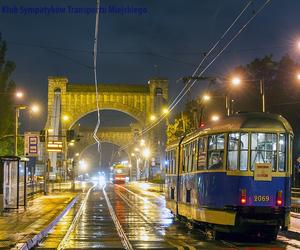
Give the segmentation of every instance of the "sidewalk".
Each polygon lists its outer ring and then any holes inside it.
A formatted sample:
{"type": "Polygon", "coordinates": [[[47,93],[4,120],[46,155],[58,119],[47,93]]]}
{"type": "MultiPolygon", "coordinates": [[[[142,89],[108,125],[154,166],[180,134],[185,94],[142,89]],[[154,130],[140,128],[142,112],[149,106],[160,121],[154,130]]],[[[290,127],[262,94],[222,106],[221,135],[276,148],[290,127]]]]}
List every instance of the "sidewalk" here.
{"type": "Polygon", "coordinates": [[[77,193],[52,193],[46,196],[40,196],[28,202],[28,205],[26,210],[21,209],[19,212],[15,211],[7,212],[0,216],[0,249],[9,249],[15,247],[17,243],[24,243],[26,242],[45,229],[54,220],[59,216],[68,205],[77,195],[77,193]]]}

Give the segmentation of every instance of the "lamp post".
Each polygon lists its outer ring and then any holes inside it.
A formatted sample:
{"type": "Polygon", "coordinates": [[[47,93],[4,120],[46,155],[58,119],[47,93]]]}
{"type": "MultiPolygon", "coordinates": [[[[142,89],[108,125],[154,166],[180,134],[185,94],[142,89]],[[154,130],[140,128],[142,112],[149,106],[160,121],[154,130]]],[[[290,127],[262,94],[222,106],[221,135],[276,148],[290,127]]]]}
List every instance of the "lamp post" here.
{"type": "MultiPolygon", "coordinates": [[[[18,136],[19,124],[19,120],[20,110],[24,110],[29,108],[29,112],[35,113],[39,112],[39,106],[34,104],[34,105],[29,106],[23,105],[19,105],[15,106],[15,129],[14,134],[15,142],[14,149],[14,153],[17,157],[18,153],[18,136]]],[[[20,95],[23,96],[23,95],[24,94],[20,95]]]]}
{"type": "Polygon", "coordinates": [[[134,157],[135,157],[136,161],[136,179],[137,181],[140,180],[140,170],[139,166],[140,162],[139,149],[137,148],[135,148],[135,153],[131,153],[131,156],[134,157]]]}
{"type": "Polygon", "coordinates": [[[15,109],[15,129],[14,133],[15,131],[14,137],[15,141],[14,150],[14,155],[17,156],[18,154],[18,138],[19,122],[19,118],[20,110],[25,110],[26,108],[26,106],[16,106],[15,109]]]}

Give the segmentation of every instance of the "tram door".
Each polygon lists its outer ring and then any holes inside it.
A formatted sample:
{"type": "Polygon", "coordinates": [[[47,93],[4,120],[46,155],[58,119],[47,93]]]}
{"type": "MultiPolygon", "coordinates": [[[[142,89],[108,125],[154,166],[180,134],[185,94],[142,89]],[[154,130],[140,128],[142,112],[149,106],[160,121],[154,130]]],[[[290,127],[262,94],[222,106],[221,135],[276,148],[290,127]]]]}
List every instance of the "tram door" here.
{"type": "Polygon", "coordinates": [[[18,201],[19,203],[18,196],[18,165],[19,161],[4,161],[3,168],[3,199],[4,197],[3,202],[4,202],[3,207],[5,209],[11,209],[18,208],[18,201]]]}

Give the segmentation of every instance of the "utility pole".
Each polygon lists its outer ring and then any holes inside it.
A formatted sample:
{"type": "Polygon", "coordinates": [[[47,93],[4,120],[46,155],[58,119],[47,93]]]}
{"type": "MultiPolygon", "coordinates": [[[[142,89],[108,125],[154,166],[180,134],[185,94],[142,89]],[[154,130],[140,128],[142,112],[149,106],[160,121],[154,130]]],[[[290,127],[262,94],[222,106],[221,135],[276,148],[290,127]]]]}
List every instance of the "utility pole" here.
{"type": "Polygon", "coordinates": [[[262,102],[262,112],[265,112],[265,92],[264,79],[262,79],[259,81],[260,85],[260,91],[262,102]]]}

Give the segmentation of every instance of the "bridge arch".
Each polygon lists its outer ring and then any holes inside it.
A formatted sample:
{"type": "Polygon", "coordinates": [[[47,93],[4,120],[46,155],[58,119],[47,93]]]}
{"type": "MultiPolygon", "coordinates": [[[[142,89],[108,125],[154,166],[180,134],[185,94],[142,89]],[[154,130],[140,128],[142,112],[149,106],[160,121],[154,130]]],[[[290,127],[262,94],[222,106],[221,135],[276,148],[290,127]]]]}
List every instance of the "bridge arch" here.
{"type": "MultiPolygon", "coordinates": [[[[98,87],[99,92],[98,96],[100,109],[115,110],[126,113],[135,118],[143,126],[151,122],[150,115],[158,112],[167,101],[168,97],[168,80],[164,79],[154,79],[147,82],[149,83],[143,85],[139,84],[99,84],[98,87]]],[[[97,110],[95,89],[95,85],[79,84],[70,84],[67,77],[48,77],[48,107],[47,128],[51,128],[51,115],[53,112],[53,108],[55,105],[55,91],[60,88],[61,108],[60,112],[61,116],[61,124],[63,129],[68,129],[79,119],[87,114],[97,110]]]]}

